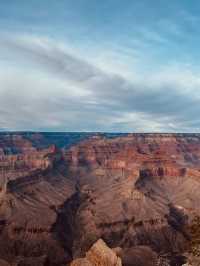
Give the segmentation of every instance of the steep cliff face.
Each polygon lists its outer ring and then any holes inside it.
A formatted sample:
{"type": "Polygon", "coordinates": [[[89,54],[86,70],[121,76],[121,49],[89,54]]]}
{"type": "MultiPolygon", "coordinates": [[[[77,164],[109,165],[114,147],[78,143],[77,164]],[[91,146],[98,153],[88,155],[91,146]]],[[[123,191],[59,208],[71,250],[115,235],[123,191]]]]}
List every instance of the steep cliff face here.
{"type": "Polygon", "coordinates": [[[180,266],[184,260],[180,254],[186,249],[189,236],[185,226],[194,214],[199,212],[198,203],[200,199],[199,191],[200,187],[199,173],[200,167],[200,141],[199,136],[179,136],[167,134],[169,135],[130,135],[126,137],[113,139],[93,138],[82,143],[65,152],[65,156],[71,176],[78,180],[80,192],[85,195],[85,201],[78,210],[76,216],[74,239],[72,248],[75,256],[81,256],[95,240],[101,237],[112,247],[117,246],[127,249],[137,246],[149,246],[158,254],[167,253],[170,260],[180,266]]]}
{"type": "Polygon", "coordinates": [[[61,215],[63,205],[76,193],[75,183],[66,177],[66,166],[61,153],[54,145],[46,149],[40,150],[33,149],[31,153],[29,148],[29,151],[13,155],[2,155],[0,158],[0,178],[1,182],[0,193],[0,243],[0,258],[11,265],[55,265],[64,265],[71,260],[72,256],[67,243],[63,242],[60,236],[59,228],[55,227],[58,219],[61,215]]]}
{"type": "MultiPolygon", "coordinates": [[[[76,144],[67,148],[58,149],[54,145],[47,147],[47,137],[39,136],[32,133],[31,137],[19,135],[19,139],[15,137],[15,141],[10,141],[9,136],[4,136],[7,141],[2,141],[1,147],[0,167],[0,242],[5,244],[0,245],[0,260],[17,265],[29,265],[54,266],[65,265],[73,259],[84,257],[86,253],[97,240],[102,238],[110,248],[120,247],[120,255],[123,265],[143,266],[164,265],[179,266],[185,262],[184,256],[190,242],[190,233],[189,226],[194,217],[200,216],[199,204],[200,200],[200,135],[146,134],[132,134],[121,136],[107,137],[101,134],[79,137],[76,144]]],[[[62,136],[61,142],[56,135],[56,143],[65,143],[62,136]]]]}
{"type": "Polygon", "coordinates": [[[4,155],[22,153],[33,152],[35,149],[32,145],[31,141],[28,140],[17,134],[1,133],[0,136],[0,155],[4,155]]]}

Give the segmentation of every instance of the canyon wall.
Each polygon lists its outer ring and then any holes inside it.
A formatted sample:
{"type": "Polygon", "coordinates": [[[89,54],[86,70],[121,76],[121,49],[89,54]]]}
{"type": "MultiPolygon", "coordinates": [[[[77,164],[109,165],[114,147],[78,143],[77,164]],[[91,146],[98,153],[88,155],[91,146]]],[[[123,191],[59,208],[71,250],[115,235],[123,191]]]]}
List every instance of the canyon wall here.
{"type": "Polygon", "coordinates": [[[195,218],[200,216],[200,134],[131,134],[117,135],[95,134],[74,136],[71,143],[68,135],[66,142],[57,135],[56,140],[51,142],[53,136],[48,137],[48,132],[43,137],[42,133],[12,134],[7,134],[0,134],[0,241],[4,244],[0,246],[0,259],[11,265],[65,266],[73,260],[84,257],[86,253],[97,240],[101,238],[111,248],[119,248],[122,265],[129,266],[167,265],[178,266],[186,263],[191,241],[190,225],[195,218]]]}

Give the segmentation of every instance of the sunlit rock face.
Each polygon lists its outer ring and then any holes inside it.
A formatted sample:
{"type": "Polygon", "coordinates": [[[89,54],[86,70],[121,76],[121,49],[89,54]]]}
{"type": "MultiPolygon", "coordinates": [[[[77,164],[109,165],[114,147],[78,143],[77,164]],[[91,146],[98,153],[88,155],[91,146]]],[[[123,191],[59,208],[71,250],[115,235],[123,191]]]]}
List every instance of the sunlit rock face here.
{"type": "Polygon", "coordinates": [[[86,254],[86,257],[82,259],[77,259],[73,261],[70,265],[71,266],[96,266],[122,266],[121,258],[118,257],[115,253],[115,252],[110,249],[105,243],[102,239],[100,239],[94,244],[86,254]]]}
{"type": "Polygon", "coordinates": [[[109,248],[118,248],[123,265],[143,266],[164,265],[180,266],[186,263],[186,257],[190,240],[190,225],[195,217],[200,216],[200,135],[150,134],[109,135],[103,134],[91,134],[82,136],[80,132],[65,136],[57,134],[48,136],[48,133],[14,134],[0,133],[0,244],[0,258],[3,262],[14,265],[65,266],[73,260],[84,257],[96,241],[101,238],[109,248]]]}

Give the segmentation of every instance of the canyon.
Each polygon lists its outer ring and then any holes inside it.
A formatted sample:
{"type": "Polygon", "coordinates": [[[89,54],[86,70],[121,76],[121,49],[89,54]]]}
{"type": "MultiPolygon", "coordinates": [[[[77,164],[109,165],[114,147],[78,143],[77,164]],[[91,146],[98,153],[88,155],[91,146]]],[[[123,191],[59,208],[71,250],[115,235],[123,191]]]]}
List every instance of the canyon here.
{"type": "MultiPolygon", "coordinates": [[[[196,266],[199,262],[200,233],[199,228],[200,222],[200,134],[126,134],[84,133],[0,132],[0,265],[25,266],[61,266],[74,265],[81,260],[85,263],[88,255],[97,246],[102,247],[102,259],[106,251],[119,259],[118,263],[127,266],[179,266],[189,263],[196,266]]],[[[103,263],[98,266],[108,265],[103,263]]]]}

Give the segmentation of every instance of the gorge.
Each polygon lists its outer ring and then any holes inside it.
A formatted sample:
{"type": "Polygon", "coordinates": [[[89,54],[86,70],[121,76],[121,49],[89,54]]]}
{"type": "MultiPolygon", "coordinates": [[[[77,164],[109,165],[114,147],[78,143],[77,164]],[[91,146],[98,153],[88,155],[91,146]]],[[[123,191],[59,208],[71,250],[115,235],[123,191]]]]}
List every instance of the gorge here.
{"type": "Polygon", "coordinates": [[[93,245],[101,240],[120,257],[123,266],[146,266],[161,265],[180,266],[190,262],[198,266],[199,224],[200,210],[199,206],[200,198],[200,134],[117,134],[95,133],[58,133],[6,132],[0,134],[0,261],[0,265],[31,266],[66,266],[79,258],[83,258],[93,245]]]}

